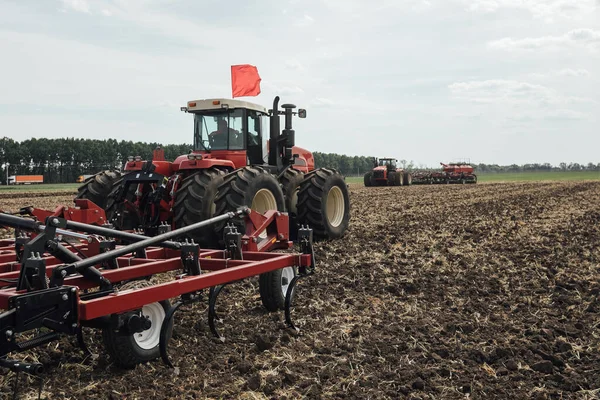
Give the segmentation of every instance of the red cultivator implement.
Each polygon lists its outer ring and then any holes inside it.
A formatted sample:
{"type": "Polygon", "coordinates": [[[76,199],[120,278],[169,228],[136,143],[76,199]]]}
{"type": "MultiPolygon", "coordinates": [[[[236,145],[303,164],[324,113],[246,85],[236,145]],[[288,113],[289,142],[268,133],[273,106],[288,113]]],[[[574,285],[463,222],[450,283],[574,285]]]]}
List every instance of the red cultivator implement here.
{"type": "Polygon", "coordinates": [[[168,227],[153,237],[112,229],[106,222],[104,211],[88,200],[80,200],[77,208],[61,207],[52,212],[31,208],[20,209],[21,216],[0,213],[0,225],[15,228],[15,240],[0,240],[0,354],[0,365],[13,371],[39,375],[44,371],[43,364],[7,360],[7,355],[36,348],[66,335],[75,335],[81,348],[87,351],[81,327],[101,328],[106,349],[115,364],[127,368],[160,357],[167,365],[172,366],[167,350],[175,312],[181,307],[202,300],[202,290],[208,289],[208,320],[212,333],[222,339],[216,327],[215,301],[224,285],[258,275],[262,303],[269,311],[284,310],[287,325],[294,329],[290,309],[298,279],[313,274],[315,268],[311,229],[301,226],[298,231],[299,253],[267,252],[273,249],[290,249],[288,214],[272,210],[260,215],[246,207],[171,231],[168,227]],[[224,250],[205,250],[192,241],[176,241],[193,231],[216,223],[225,223],[224,250]],[[245,222],[245,234],[240,233],[232,222],[241,219],[245,222]],[[158,283],[149,279],[161,275],[158,283]]]}
{"type": "Polygon", "coordinates": [[[448,163],[447,164],[441,163],[442,167],[442,171],[416,171],[412,173],[413,180],[412,184],[473,184],[477,183],[477,176],[474,172],[474,168],[467,162],[448,163]]]}

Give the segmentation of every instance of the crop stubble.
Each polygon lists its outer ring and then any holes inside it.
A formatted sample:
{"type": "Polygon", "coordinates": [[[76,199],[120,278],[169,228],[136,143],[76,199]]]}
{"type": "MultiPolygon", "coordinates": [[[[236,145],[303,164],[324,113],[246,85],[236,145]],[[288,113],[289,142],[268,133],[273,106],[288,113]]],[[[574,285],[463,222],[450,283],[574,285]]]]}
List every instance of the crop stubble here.
{"type": "MultiPolygon", "coordinates": [[[[224,321],[220,328],[228,340],[223,344],[211,338],[206,321],[205,301],[179,312],[170,351],[178,369],[168,370],[158,361],[125,372],[114,368],[102,351],[96,359],[85,359],[69,338],[27,355],[30,359],[36,356],[50,369],[43,394],[51,398],[298,398],[413,398],[417,399],[488,398],[596,398],[600,384],[599,294],[600,232],[600,182],[529,183],[371,188],[351,184],[352,220],[346,238],[316,244],[318,274],[300,283],[294,316],[302,330],[299,336],[283,329],[282,314],[266,314],[260,303],[256,280],[232,284],[219,297],[218,310],[224,321]]],[[[23,199],[0,199],[0,209],[11,210],[26,204],[52,208],[58,203],[69,204],[71,196],[35,198],[23,199]]],[[[0,378],[4,393],[9,391],[10,374],[0,378]]],[[[96,351],[100,335],[87,336],[96,351]]]]}

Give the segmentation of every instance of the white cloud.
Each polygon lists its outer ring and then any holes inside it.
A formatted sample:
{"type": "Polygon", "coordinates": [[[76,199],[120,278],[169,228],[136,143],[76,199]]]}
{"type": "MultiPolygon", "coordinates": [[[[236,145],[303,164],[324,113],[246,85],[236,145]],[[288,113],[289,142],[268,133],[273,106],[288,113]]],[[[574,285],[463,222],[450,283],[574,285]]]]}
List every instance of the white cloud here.
{"type": "Polygon", "coordinates": [[[560,77],[566,77],[585,78],[590,77],[591,73],[586,69],[578,69],[566,68],[564,69],[551,71],[543,73],[534,73],[530,74],[531,77],[540,79],[560,77]]]}
{"type": "Polygon", "coordinates": [[[285,65],[288,69],[296,70],[300,71],[305,69],[304,65],[297,60],[295,59],[288,59],[290,60],[286,60],[285,65]]]}
{"type": "Polygon", "coordinates": [[[335,103],[334,101],[328,98],[321,97],[317,97],[312,100],[311,105],[316,106],[330,107],[334,105],[335,103]]]}
{"type": "Polygon", "coordinates": [[[591,99],[581,97],[562,95],[553,89],[546,86],[513,80],[485,80],[479,81],[456,82],[448,86],[454,99],[478,105],[484,105],[506,110],[512,109],[518,112],[510,115],[511,120],[525,110],[528,117],[533,119],[538,118],[557,117],[574,119],[575,118],[582,118],[588,115],[584,112],[567,108],[568,107],[576,107],[581,104],[591,104],[595,102],[591,99]]]}
{"type": "Polygon", "coordinates": [[[296,26],[301,27],[307,27],[311,25],[315,22],[314,18],[309,15],[307,15],[305,14],[302,18],[298,19],[295,23],[296,26]]]}
{"type": "Polygon", "coordinates": [[[600,46],[600,30],[596,30],[587,28],[581,28],[572,30],[560,36],[545,36],[533,38],[528,38],[516,39],[508,37],[487,43],[490,48],[510,51],[517,50],[522,50],[527,51],[531,50],[560,49],[569,46],[574,46],[578,45],[590,48],[594,48],[600,46]]]}
{"type": "Polygon", "coordinates": [[[86,0],[62,0],[63,8],[62,10],[68,10],[85,13],[90,14],[91,14],[91,8],[89,2],[86,0]]]}
{"type": "Polygon", "coordinates": [[[554,22],[556,18],[571,19],[580,19],[594,11],[598,3],[593,0],[462,0],[468,11],[480,13],[494,13],[504,9],[522,10],[531,14],[534,18],[543,20],[546,22],[554,22]]]}
{"type": "Polygon", "coordinates": [[[497,79],[495,80],[456,82],[447,86],[455,98],[481,103],[502,102],[513,104],[524,104],[547,105],[581,103],[591,102],[588,98],[561,95],[555,90],[546,86],[513,80],[505,80],[497,79]]]}

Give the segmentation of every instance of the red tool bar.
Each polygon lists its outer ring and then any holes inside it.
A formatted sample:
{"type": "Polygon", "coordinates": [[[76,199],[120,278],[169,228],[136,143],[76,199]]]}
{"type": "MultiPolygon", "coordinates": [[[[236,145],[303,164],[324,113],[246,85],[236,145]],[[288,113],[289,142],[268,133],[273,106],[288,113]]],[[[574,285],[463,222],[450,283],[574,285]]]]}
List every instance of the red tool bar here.
{"type": "Polygon", "coordinates": [[[125,291],[91,300],[81,301],[79,306],[80,320],[89,320],[111,314],[124,312],[140,308],[144,305],[176,297],[182,294],[189,293],[214,286],[231,282],[289,266],[308,266],[310,262],[310,255],[286,254],[280,254],[275,257],[253,262],[245,262],[245,264],[195,276],[189,276],[178,280],[155,285],[145,288],[125,291]]]}

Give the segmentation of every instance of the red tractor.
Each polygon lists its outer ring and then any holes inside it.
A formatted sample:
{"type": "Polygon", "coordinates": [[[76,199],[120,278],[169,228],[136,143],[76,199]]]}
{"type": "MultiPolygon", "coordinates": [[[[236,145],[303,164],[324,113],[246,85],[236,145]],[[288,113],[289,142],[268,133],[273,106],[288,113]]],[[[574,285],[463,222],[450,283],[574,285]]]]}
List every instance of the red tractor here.
{"type": "Polygon", "coordinates": [[[364,185],[368,187],[371,186],[406,186],[412,184],[412,174],[397,166],[397,160],[392,158],[374,158],[373,162],[374,166],[373,170],[368,172],[364,176],[364,185]]]}
{"type": "MultiPolygon", "coordinates": [[[[190,101],[181,110],[194,116],[194,149],[172,161],[165,160],[163,149],[155,149],[152,161],[145,161],[139,156],[129,156],[123,171],[111,170],[101,172],[86,180],[79,190],[77,197],[88,199],[105,209],[109,222],[118,230],[142,230],[149,236],[186,226],[246,206],[260,213],[271,210],[289,213],[289,234],[294,234],[302,224],[312,227],[315,238],[340,238],[348,227],[350,215],[349,195],[345,179],[338,171],[328,168],[315,168],[312,152],[295,145],[295,132],[292,128],[293,114],[305,119],[307,110],[292,111],[296,108],[294,104],[284,104],[278,109],[279,96],[276,96],[271,110],[250,102],[227,99],[210,99],[190,101]],[[280,114],[285,116],[285,128],[280,130],[280,114]]],[[[199,230],[189,236],[204,247],[211,248],[222,246],[225,223],[199,230]]],[[[236,228],[244,234],[245,228],[241,222],[236,228]]]]}

